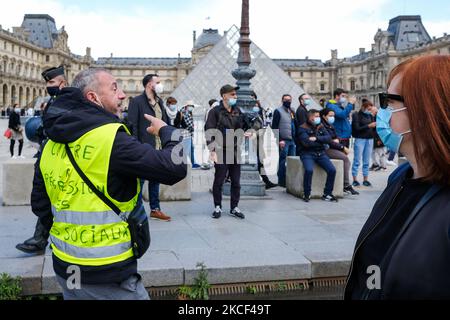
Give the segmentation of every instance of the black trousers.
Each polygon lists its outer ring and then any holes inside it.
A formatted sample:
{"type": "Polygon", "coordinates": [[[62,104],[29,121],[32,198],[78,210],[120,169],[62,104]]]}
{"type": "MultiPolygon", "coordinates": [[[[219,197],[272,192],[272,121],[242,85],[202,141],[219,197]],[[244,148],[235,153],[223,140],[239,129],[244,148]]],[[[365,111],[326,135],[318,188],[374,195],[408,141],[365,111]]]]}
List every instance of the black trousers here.
{"type": "MultiPolygon", "coordinates": [[[[10,149],[11,157],[14,156],[14,151],[15,141],[16,140],[12,139],[10,141],[10,149]]],[[[24,141],[24,140],[22,139],[17,141],[19,141],[19,149],[18,154],[20,157],[22,152],[24,141]]]]}
{"type": "Polygon", "coordinates": [[[237,207],[239,203],[241,186],[240,187],[241,168],[241,164],[219,164],[215,163],[215,176],[214,180],[213,189],[214,205],[222,207],[222,191],[224,183],[228,173],[231,180],[231,210],[237,207]]]}

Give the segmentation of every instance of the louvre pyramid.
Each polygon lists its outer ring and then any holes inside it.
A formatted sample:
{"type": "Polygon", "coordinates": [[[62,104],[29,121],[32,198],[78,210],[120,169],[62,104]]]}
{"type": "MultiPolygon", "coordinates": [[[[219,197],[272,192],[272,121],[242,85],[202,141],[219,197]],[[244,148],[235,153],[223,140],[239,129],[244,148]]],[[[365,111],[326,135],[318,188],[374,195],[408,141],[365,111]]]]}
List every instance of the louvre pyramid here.
{"type": "MultiPolygon", "coordinates": [[[[209,100],[214,98],[220,100],[220,88],[225,84],[235,84],[236,81],[231,74],[237,67],[237,60],[239,48],[238,41],[240,37],[238,26],[233,26],[226,34],[179,85],[172,95],[182,104],[189,100],[193,100],[195,104],[200,106],[202,110],[196,110],[195,114],[199,115],[204,112],[209,100]]],[[[282,95],[287,93],[293,95],[293,101],[298,101],[297,98],[305,91],[293,80],[256,45],[252,42],[251,49],[252,62],[251,67],[257,71],[256,77],[251,80],[252,88],[257,94],[264,108],[268,106],[275,108],[281,106],[281,99],[282,95]]]]}

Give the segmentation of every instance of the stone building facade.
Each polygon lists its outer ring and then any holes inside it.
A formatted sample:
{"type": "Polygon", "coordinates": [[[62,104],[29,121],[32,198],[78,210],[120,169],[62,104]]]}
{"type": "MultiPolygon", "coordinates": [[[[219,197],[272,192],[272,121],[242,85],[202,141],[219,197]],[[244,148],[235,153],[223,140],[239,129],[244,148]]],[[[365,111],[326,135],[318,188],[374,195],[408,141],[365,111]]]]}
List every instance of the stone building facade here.
{"type": "MultiPolygon", "coordinates": [[[[160,75],[165,88],[164,96],[168,96],[186,77],[222,38],[218,31],[213,29],[205,29],[199,37],[194,33],[192,55],[188,58],[127,58],[107,57],[94,60],[91,56],[91,49],[87,48],[84,56],[73,54],[68,47],[68,35],[64,28],[57,29],[54,19],[48,15],[36,15],[26,14],[21,26],[13,28],[12,32],[0,28],[0,107],[17,103],[21,106],[32,105],[36,98],[45,96],[45,86],[40,73],[48,67],[62,65],[66,66],[66,74],[70,83],[78,72],[90,67],[102,67],[110,70],[115,75],[125,92],[130,98],[143,92],[141,80],[145,74],[156,73],[160,75]]],[[[340,59],[337,50],[331,50],[331,59],[325,62],[315,59],[274,59],[273,61],[306,91],[316,99],[330,98],[334,89],[340,86],[360,98],[366,97],[377,102],[376,94],[384,90],[387,77],[392,68],[399,63],[412,57],[431,54],[450,54],[450,36],[446,34],[438,38],[431,38],[422,23],[420,16],[400,16],[390,20],[387,31],[378,30],[375,36],[371,51],[367,52],[363,49],[359,49],[359,54],[352,57],[340,59]]]]}

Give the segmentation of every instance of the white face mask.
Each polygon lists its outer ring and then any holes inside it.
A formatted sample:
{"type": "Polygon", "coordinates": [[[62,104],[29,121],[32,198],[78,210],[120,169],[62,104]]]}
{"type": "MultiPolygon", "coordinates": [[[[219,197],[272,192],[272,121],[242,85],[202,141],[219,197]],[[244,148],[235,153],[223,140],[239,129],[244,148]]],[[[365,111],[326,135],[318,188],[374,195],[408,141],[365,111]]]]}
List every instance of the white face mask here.
{"type": "Polygon", "coordinates": [[[21,110],[20,108],[16,108],[14,111],[18,114],[20,114],[21,110]]]}
{"type": "Polygon", "coordinates": [[[156,85],[154,91],[155,89],[155,93],[158,94],[162,94],[164,91],[164,87],[162,83],[160,83],[156,85]]]}

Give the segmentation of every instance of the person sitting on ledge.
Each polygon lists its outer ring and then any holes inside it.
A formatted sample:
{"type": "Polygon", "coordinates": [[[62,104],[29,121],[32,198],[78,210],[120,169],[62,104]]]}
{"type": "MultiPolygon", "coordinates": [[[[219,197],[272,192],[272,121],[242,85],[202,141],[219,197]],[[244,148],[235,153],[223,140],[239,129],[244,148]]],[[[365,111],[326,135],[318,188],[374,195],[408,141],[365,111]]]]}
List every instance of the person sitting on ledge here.
{"type": "Polygon", "coordinates": [[[307,113],[307,122],[300,126],[297,135],[296,134],[297,144],[302,146],[300,157],[303,163],[304,169],[304,195],[303,199],[306,203],[310,201],[314,163],[316,163],[324,169],[327,173],[327,179],[322,200],[333,202],[339,202],[333,194],[333,190],[336,173],[336,169],[325,152],[332,140],[330,135],[326,128],[321,123],[320,114],[318,110],[312,109],[307,113]]]}

